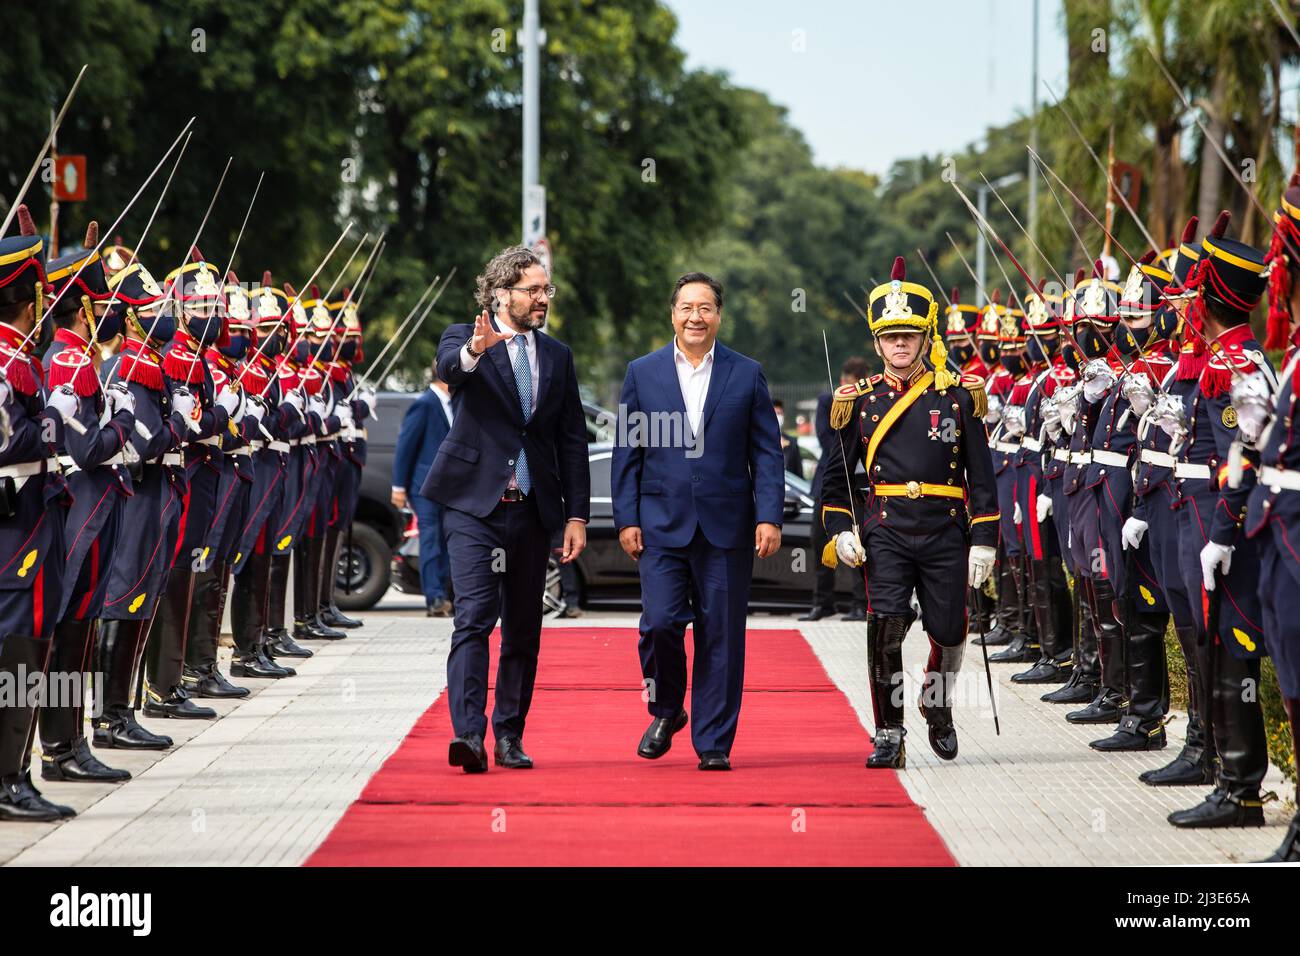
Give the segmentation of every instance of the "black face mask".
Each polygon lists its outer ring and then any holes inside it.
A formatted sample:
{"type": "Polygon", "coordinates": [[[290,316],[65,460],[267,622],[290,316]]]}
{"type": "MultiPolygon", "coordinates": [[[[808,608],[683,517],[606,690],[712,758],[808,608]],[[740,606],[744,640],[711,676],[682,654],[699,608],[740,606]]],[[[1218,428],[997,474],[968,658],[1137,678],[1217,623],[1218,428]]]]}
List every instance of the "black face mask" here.
{"type": "Polygon", "coordinates": [[[261,354],[269,358],[273,358],[277,356],[282,352],[284,344],[283,336],[282,332],[278,331],[265,340],[261,346],[261,354]]]}
{"type": "Polygon", "coordinates": [[[1000,358],[1001,363],[1004,368],[1013,375],[1018,377],[1024,374],[1027,368],[1024,354],[1018,353],[1003,353],[1000,358]]]}
{"type": "Polygon", "coordinates": [[[299,340],[294,347],[292,355],[293,361],[299,364],[305,364],[310,358],[309,344],[304,340],[299,340]]]}
{"type": "Polygon", "coordinates": [[[1169,340],[1175,336],[1179,325],[1179,318],[1177,312],[1172,306],[1164,305],[1155,314],[1150,333],[1151,337],[1156,341],[1169,340]]]}
{"type": "Polygon", "coordinates": [[[1062,350],[1062,357],[1067,366],[1077,372],[1080,366],[1080,358],[1077,350],[1073,344],[1066,344],[1062,350]]]}
{"type": "Polygon", "coordinates": [[[221,335],[223,321],[221,316],[215,315],[207,318],[193,317],[187,317],[187,326],[191,335],[202,345],[213,345],[218,341],[221,335]]]}
{"type": "Polygon", "coordinates": [[[1110,347],[1110,341],[1094,325],[1081,323],[1076,326],[1075,338],[1084,352],[1087,359],[1101,358],[1106,355],[1110,347]]]}
{"type": "Polygon", "coordinates": [[[1117,327],[1115,343],[1117,349],[1121,355],[1128,357],[1138,354],[1149,339],[1151,328],[1131,328],[1126,322],[1121,322],[1117,327]]]}
{"type": "Polygon", "coordinates": [[[249,349],[250,341],[249,337],[245,335],[232,333],[230,337],[230,344],[220,347],[220,351],[226,356],[237,361],[243,359],[247,354],[249,349]]]}
{"type": "Polygon", "coordinates": [[[1027,343],[1026,350],[1029,360],[1034,363],[1049,363],[1056,350],[1056,341],[1054,337],[1044,339],[1037,336],[1029,336],[1027,343]]]}
{"type": "Polygon", "coordinates": [[[165,344],[171,341],[175,335],[176,327],[174,316],[170,311],[165,310],[157,316],[150,318],[138,316],[137,321],[151,343],[165,344]]]}
{"type": "Polygon", "coordinates": [[[998,343],[994,341],[989,342],[981,341],[978,346],[980,356],[984,363],[991,368],[999,363],[999,350],[998,343]]]}
{"type": "Polygon", "coordinates": [[[112,308],[106,315],[96,318],[93,339],[97,344],[104,344],[109,342],[124,333],[124,322],[123,313],[116,308],[112,308]]]}
{"type": "Polygon", "coordinates": [[[351,362],[355,359],[357,344],[356,340],[352,339],[345,339],[338,348],[338,357],[343,361],[351,362]]]}

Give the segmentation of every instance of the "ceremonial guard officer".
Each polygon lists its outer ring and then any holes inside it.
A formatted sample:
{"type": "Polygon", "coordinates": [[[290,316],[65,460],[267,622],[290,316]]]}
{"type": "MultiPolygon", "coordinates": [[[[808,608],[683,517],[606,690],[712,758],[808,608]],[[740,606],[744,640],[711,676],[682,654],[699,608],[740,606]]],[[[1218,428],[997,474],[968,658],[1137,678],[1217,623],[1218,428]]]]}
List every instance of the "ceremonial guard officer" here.
{"type": "Polygon", "coordinates": [[[1242,532],[1251,481],[1234,488],[1228,481],[1231,459],[1241,455],[1236,412],[1229,399],[1233,381],[1258,372],[1272,384],[1274,375],[1249,327],[1249,315],[1266,288],[1264,252],[1223,236],[1230,215],[1224,211],[1202,243],[1201,257],[1181,289],[1170,286],[1168,292],[1191,294],[1185,319],[1193,345],[1180,353],[1176,381],[1193,384],[1185,393],[1183,408],[1169,410],[1158,419],[1177,447],[1174,475],[1180,486],[1181,502],[1176,503],[1180,565],[1185,586],[1202,599],[1192,603],[1198,632],[1199,665],[1205,688],[1205,715],[1217,756],[1215,788],[1202,804],[1170,814],[1169,822],[1180,828],[1263,825],[1260,786],[1267,769],[1266,741],[1259,695],[1260,657],[1264,655],[1263,618],[1258,591],[1259,561],[1258,542],[1242,532]]]}
{"type": "Polygon", "coordinates": [[[1073,606],[1062,558],[1063,550],[1052,513],[1053,504],[1044,470],[1044,450],[1051,451],[1043,414],[1043,402],[1050,402],[1057,389],[1074,383],[1075,373],[1061,356],[1061,296],[1031,289],[1026,296],[1025,344],[1026,381],[1013,388],[1011,403],[1023,408],[1024,428],[1017,465],[1017,496],[1021,517],[1020,528],[1027,565],[1028,600],[1041,650],[1032,667],[1011,677],[1015,683],[1064,683],[1073,671],[1073,606]]]}
{"type": "Polygon", "coordinates": [[[992,571],[998,534],[997,493],[982,418],[986,411],[982,382],[974,377],[960,380],[948,370],[933,297],[927,288],[907,281],[901,256],[891,270],[891,281],[872,290],[869,297],[869,326],[887,370],[880,376],[837,389],[831,413],[835,434],[825,480],[822,519],[833,540],[822,560],[840,559],[855,567],[865,565],[868,596],[868,661],[876,733],[868,767],[905,766],[902,643],[914,617],[910,601],[915,590],[931,648],[919,705],[927,721],[931,746],[942,759],[956,758],[958,743],[951,712],[953,686],[963,657],[967,626],[965,592],[950,585],[965,573],[969,587],[980,587],[992,571]],[[869,495],[859,524],[854,511],[849,473],[862,460],[869,483],[869,495]],[[932,335],[931,368],[922,359],[926,339],[932,335]]]}
{"type": "Polygon", "coordinates": [[[98,226],[91,222],[81,250],[49,262],[50,293],[56,298],[51,313],[57,329],[45,359],[49,387],[70,386],[78,398],[78,409],[60,447],[60,459],[73,501],[67,516],[64,584],[47,675],[51,698],[42,704],[39,720],[43,779],[116,783],[130,778],[130,772],[105,767],[91,752],[84,730],[84,675],[91,670],[98,619],[103,612],[109,573],[121,533],[121,517],[127,499],[132,493],[126,457],[134,429],[134,398],[121,380],[102,390],[97,369],[102,345],[116,341],[122,330],[122,315],[105,316],[109,293],[98,251],[98,226]]]}
{"type": "Polygon", "coordinates": [[[47,284],[44,263],[44,244],[26,207],[18,206],[19,235],[0,239],[0,372],[0,415],[6,426],[0,440],[0,678],[13,691],[0,701],[0,820],[47,821],[73,815],[72,809],[46,801],[32,783],[28,765],[37,714],[36,703],[29,696],[30,680],[45,669],[61,600],[64,572],[64,524],[68,495],[55,452],[66,424],[74,420],[80,402],[67,385],[47,394],[44,372],[38,353],[43,337],[47,284]]]}
{"type": "MultiPolygon", "coordinates": [[[[161,349],[176,334],[173,313],[161,310],[162,291],[144,265],[128,253],[107,279],[111,305],[105,321],[122,323],[124,336],[121,349],[103,365],[105,383],[124,382],[133,401],[135,425],[127,460],[133,493],[122,504],[122,526],[130,531],[120,537],[108,569],[108,579],[100,628],[96,672],[105,675],[95,686],[94,746],[129,749],[165,749],[173,744],[171,738],[150,732],[135,719],[139,693],[136,677],[176,549],[184,503],[185,485],[181,445],[196,424],[197,402],[189,391],[172,391],[163,372],[161,349]]],[[[114,249],[104,260],[109,262],[120,253],[114,249]]]]}
{"type": "Polygon", "coordinates": [[[222,464],[222,440],[230,433],[231,415],[237,411],[239,399],[227,385],[218,390],[201,354],[204,347],[219,341],[224,323],[220,277],[217,268],[206,262],[197,249],[190,249],[190,260],[167,276],[166,310],[180,318],[172,339],[165,347],[163,369],[167,381],[177,389],[184,388],[196,399],[199,413],[183,444],[184,509],[181,516],[179,538],[148,646],[147,695],[143,711],[150,716],[196,719],[215,719],[215,710],[195,704],[182,678],[197,578],[211,570],[214,554],[210,537],[222,464]]]}

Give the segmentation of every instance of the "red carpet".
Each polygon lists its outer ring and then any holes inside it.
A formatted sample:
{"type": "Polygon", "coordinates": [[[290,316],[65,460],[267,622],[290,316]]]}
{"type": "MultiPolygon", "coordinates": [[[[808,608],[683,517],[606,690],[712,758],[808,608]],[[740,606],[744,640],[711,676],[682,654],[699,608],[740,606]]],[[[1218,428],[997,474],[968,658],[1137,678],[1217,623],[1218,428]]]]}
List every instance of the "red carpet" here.
{"type": "Polygon", "coordinates": [[[747,635],[746,688],[730,773],[700,773],[686,727],[664,759],[646,762],[634,753],[649,718],[641,694],[635,630],[566,628],[544,630],[537,685],[524,742],[538,768],[468,775],[446,764],[447,743],[453,737],[445,694],[424,714],[307,863],[312,866],[583,865],[953,865],[951,854],[892,772],[865,770],[870,738],[799,632],[754,630],[747,635]]]}

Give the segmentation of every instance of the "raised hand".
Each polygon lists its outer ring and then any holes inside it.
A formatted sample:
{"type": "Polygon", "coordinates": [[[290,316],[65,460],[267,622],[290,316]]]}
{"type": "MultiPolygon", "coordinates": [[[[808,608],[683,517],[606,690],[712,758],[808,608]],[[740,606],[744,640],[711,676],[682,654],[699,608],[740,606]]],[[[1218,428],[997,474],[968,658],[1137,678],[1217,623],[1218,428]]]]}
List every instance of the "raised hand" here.
{"type": "Polygon", "coordinates": [[[498,331],[491,323],[488,310],[484,309],[475,319],[474,333],[470,341],[470,348],[476,353],[482,353],[499,342],[506,341],[514,337],[515,332],[504,330],[498,331]]]}

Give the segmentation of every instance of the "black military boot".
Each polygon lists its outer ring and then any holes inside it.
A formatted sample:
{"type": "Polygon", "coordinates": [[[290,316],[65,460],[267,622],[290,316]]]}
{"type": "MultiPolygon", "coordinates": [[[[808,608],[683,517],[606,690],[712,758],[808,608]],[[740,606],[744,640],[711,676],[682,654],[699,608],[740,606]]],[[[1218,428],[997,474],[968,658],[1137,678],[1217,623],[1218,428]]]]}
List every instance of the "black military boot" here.
{"type": "Polygon", "coordinates": [[[295,641],[308,640],[341,639],[347,636],[344,632],[321,626],[317,619],[320,577],[319,572],[319,562],[323,545],[322,537],[303,536],[295,548],[293,559],[294,593],[294,623],[292,636],[295,641]]]}
{"type": "Polygon", "coordinates": [[[1103,752],[1157,750],[1166,747],[1165,718],[1168,708],[1168,682],[1165,667],[1164,638],[1169,618],[1168,614],[1135,612],[1131,614],[1127,642],[1129,693],[1129,706],[1112,736],[1089,743],[1092,748],[1103,752]]]}
{"type": "Polygon", "coordinates": [[[254,552],[248,559],[238,574],[234,576],[231,616],[235,650],[231,665],[231,676],[277,679],[291,676],[295,673],[292,669],[281,667],[268,658],[265,652],[268,610],[273,596],[269,593],[273,559],[268,552],[254,552]]]}
{"type": "Polygon", "coordinates": [[[173,689],[181,690],[191,611],[196,583],[196,574],[186,562],[178,562],[170,571],[151,626],[145,651],[146,682],[151,689],[144,706],[145,714],[152,716],[173,716],[159,712],[160,708],[177,711],[176,716],[181,716],[189,696],[183,693],[178,697],[173,696],[173,689]],[[171,708],[163,708],[162,701],[171,701],[171,708]]]}
{"type": "Polygon", "coordinates": [[[322,569],[322,582],[320,587],[318,620],[323,626],[336,628],[353,629],[362,627],[364,622],[345,615],[337,605],[335,597],[335,581],[337,576],[338,558],[341,536],[340,529],[332,528],[327,531],[322,569]]]}
{"type": "Polygon", "coordinates": [[[903,720],[902,687],[904,676],[902,658],[902,643],[912,622],[911,616],[884,616],[872,614],[868,619],[868,662],[872,704],[875,723],[874,750],[865,763],[868,768],[882,768],[903,769],[906,763],[903,720]]]}
{"type": "Polygon", "coordinates": [[[290,570],[290,558],[272,555],[270,566],[270,583],[267,594],[266,609],[266,621],[263,629],[266,640],[262,642],[262,648],[269,660],[273,657],[312,657],[314,652],[296,643],[285,626],[285,611],[290,570]]]}
{"type": "Polygon", "coordinates": [[[146,716],[182,719],[215,719],[217,715],[214,709],[195,704],[183,686],[178,684],[161,693],[146,682],[146,696],[143,709],[146,716]]]}
{"type": "Polygon", "coordinates": [[[980,638],[976,638],[973,643],[992,647],[1010,644],[1016,635],[1017,629],[1017,614],[1015,598],[1015,586],[1011,566],[1015,560],[1000,552],[998,566],[998,590],[994,614],[994,627],[980,638]]]}
{"type": "Polygon", "coordinates": [[[249,689],[232,684],[220,671],[217,665],[217,648],[228,578],[227,565],[216,561],[211,567],[196,574],[186,649],[186,661],[182,675],[182,684],[190,697],[220,699],[241,698],[249,696],[249,689]]]}
{"type": "Polygon", "coordinates": [[[1210,664],[1212,675],[1208,705],[1212,708],[1212,726],[1218,754],[1219,773],[1216,790],[1199,805],[1169,814],[1168,821],[1178,828],[1251,827],[1264,825],[1263,802],[1260,797],[1260,786],[1268,767],[1267,746],[1261,706],[1256,695],[1247,700],[1242,688],[1259,686],[1260,660],[1240,660],[1231,656],[1225,648],[1212,646],[1208,651],[1215,656],[1210,664]]]}
{"type": "Polygon", "coordinates": [[[41,706],[38,717],[39,732],[43,753],[68,752],[79,737],[83,736],[85,673],[90,667],[95,635],[95,619],[61,621],[55,629],[47,677],[47,686],[51,696],[41,706]]]}
{"type": "Polygon", "coordinates": [[[1016,595],[1016,634],[1004,650],[989,655],[989,661],[995,663],[1020,663],[1036,661],[1039,657],[1040,647],[1034,622],[1028,557],[1024,554],[1008,559],[1012,573],[1012,578],[1016,595]]]}
{"type": "Polygon", "coordinates": [[[1206,697],[1201,667],[1203,651],[1199,650],[1195,628],[1177,628],[1176,633],[1186,662],[1188,706],[1188,721],[1184,746],[1172,762],[1163,767],[1140,774],[1139,781],[1151,786],[1203,786],[1214,783],[1212,768],[1214,750],[1212,741],[1208,740],[1202,715],[1206,697]]]}
{"type": "Polygon", "coordinates": [[[1011,682],[1025,684],[1062,683],[1068,679],[1073,669],[1070,595],[1064,579],[1064,570],[1058,559],[1032,562],[1031,587],[1031,606],[1034,612],[1040,646],[1040,655],[1034,667],[1011,676],[1011,682]]]}
{"type": "Polygon", "coordinates": [[[100,624],[97,646],[95,692],[94,745],[101,748],[163,750],[174,745],[170,737],[155,734],[138,725],[131,704],[136,670],[139,663],[137,648],[142,648],[149,621],[102,620],[100,624]]]}
{"type": "Polygon", "coordinates": [[[44,747],[42,752],[41,777],[45,780],[100,783],[109,782],[123,782],[132,778],[129,771],[109,767],[96,758],[91,752],[88,742],[84,736],[79,738],[70,745],[61,745],[57,747],[44,747]]]}
{"type": "Polygon", "coordinates": [[[309,552],[310,568],[316,577],[313,602],[308,609],[314,629],[327,639],[336,640],[346,637],[346,633],[327,624],[322,618],[322,611],[327,609],[331,600],[335,581],[337,563],[331,559],[332,554],[330,532],[325,528],[318,536],[309,540],[309,552]]]}
{"type": "Polygon", "coordinates": [[[933,751],[943,760],[954,760],[958,752],[958,738],[952,719],[952,700],[957,678],[964,656],[965,646],[945,647],[932,642],[926,669],[925,682],[920,696],[919,707],[928,724],[928,738],[933,751]]]}
{"type": "MultiPolygon", "coordinates": [[[[26,693],[19,693],[15,700],[0,708],[0,821],[31,822],[48,822],[72,815],[72,809],[48,801],[36,790],[25,767],[30,751],[31,734],[37,715],[26,693]]],[[[28,688],[30,679],[45,669],[51,642],[35,636],[9,633],[0,646],[0,678],[12,688],[28,688]]]]}
{"type": "Polygon", "coordinates": [[[1044,702],[1064,704],[1088,703],[1096,697],[1100,684],[1100,672],[1094,623],[1090,602],[1087,598],[1090,580],[1082,575],[1075,575],[1074,606],[1077,616],[1073,674],[1064,686],[1041,697],[1044,702]]]}
{"type": "Polygon", "coordinates": [[[1092,578],[1083,598],[1089,601],[1097,639],[1101,678],[1100,686],[1094,699],[1084,708],[1067,714],[1066,721],[1076,724],[1117,723],[1128,703],[1123,693],[1126,686],[1123,661],[1123,634],[1114,612],[1114,591],[1110,580],[1105,578],[1092,578]]]}

